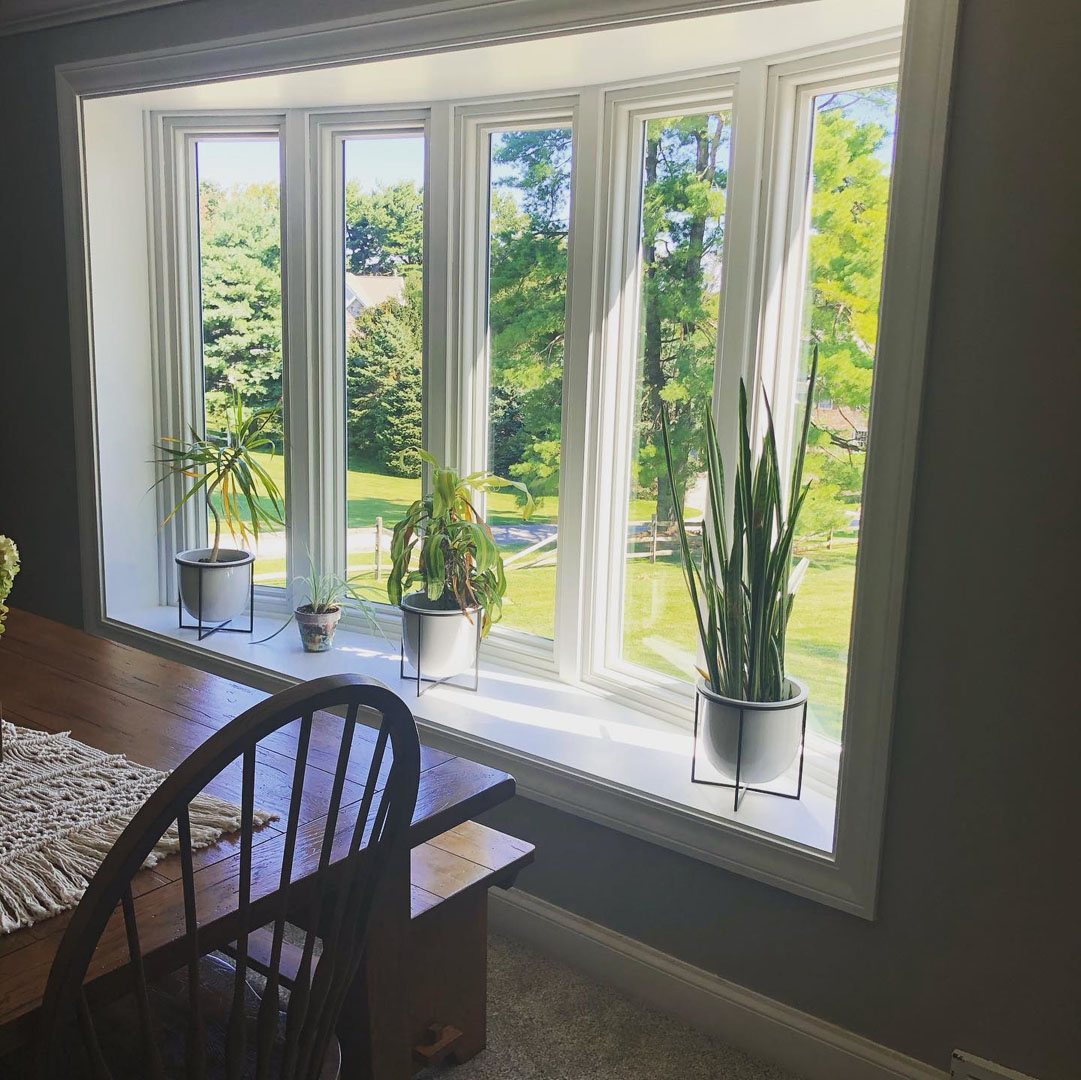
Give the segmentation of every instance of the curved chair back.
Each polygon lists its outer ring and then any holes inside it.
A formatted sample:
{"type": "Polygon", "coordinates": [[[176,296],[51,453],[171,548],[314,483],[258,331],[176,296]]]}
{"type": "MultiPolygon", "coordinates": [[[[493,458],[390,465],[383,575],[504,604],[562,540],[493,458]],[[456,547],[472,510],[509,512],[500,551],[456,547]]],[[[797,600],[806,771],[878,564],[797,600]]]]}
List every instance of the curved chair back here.
{"type": "Polygon", "coordinates": [[[143,1075],[156,1080],[165,1076],[149,981],[169,968],[187,973],[183,1075],[190,1079],[209,1077],[199,967],[203,954],[235,942],[236,970],[224,1052],[224,1078],[240,1077],[254,1056],[258,1079],[311,1080],[318,1075],[349,987],[359,971],[374,897],[390,859],[409,848],[408,832],[417,797],[420,755],[416,726],[407,705],[388,688],[355,674],[322,678],[291,688],[254,706],[216,732],[171,773],[128,824],[89,885],[57,950],[43,999],[33,1065],[39,1080],[70,1076],[69,1040],[80,1037],[95,1080],[114,1080],[95,1018],[99,1005],[120,989],[134,993],[138,1029],[127,1036],[139,1040],[143,1075]],[[241,822],[239,854],[195,871],[188,804],[212,783],[220,795],[235,790],[238,761],[241,822]],[[131,882],[173,823],[177,828],[182,898],[174,892],[177,932],[167,944],[153,917],[140,920],[131,882]],[[260,741],[299,721],[287,816],[270,833],[253,835],[253,816],[257,808],[256,772],[260,741]],[[273,923],[273,946],[256,1023],[244,1017],[250,931],[273,923]],[[313,728],[318,729],[320,753],[326,749],[326,731],[342,732],[336,755],[329,797],[304,798],[313,728]],[[307,926],[301,961],[282,1024],[280,966],[287,915],[307,926]],[[359,722],[376,728],[375,737],[354,738],[359,722]],[[345,709],[345,719],[315,715],[334,708],[345,709]],[[126,940],[127,960],[107,955],[106,940],[114,955],[126,940]],[[140,930],[158,938],[141,946],[140,930]],[[197,892],[209,910],[199,911],[197,892]]]}

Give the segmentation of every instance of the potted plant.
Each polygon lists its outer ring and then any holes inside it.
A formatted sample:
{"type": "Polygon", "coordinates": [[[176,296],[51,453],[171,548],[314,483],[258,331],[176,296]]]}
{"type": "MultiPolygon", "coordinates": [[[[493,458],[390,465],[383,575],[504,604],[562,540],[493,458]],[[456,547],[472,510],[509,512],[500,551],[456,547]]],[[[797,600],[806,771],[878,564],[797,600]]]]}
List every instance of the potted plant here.
{"type": "Polygon", "coordinates": [[[481,519],[472,500],[478,493],[514,488],[523,494],[522,518],[529,519],[534,503],[525,485],[482,470],[461,478],[455,470],[440,466],[430,454],[421,452],[421,459],[432,467],[432,491],[412,504],[404,518],[395,525],[392,538],[392,565],[387,584],[388,599],[402,609],[404,658],[424,677],[444,681],[474,666],[478,642],[501,617],[506,584],[502,558],[490,527],[481,519]]]}
{"type": "Polygon", "coordinates": [[[355,582],[335,573],[325,573],[317,570],[309,554],[309,575],[295,579],[295,584],[307,599],[295,607],[292,615],[272,634],[253,643],[262,644],[276,637],[291,621],[296,620],[303,649],[309,652],[325,652],[332,647],[335,631],[345,609],[352,600],[373,629],[382,636],[382,631],[371,610],[370,603],[359,591],[355,582]]]}
{"type": "Polygon", "coordinates": [[[277,408],[247,411],[239,397],[227,412],[225,432],[201,437],[192,429],[190,442],[167,437],[156,448],[162,456],[154,460],[163,470],[157,484],[174,475],[193,481],[161,526],[165,525],[192,499],[200,494],[213,521],[213,545],[179,552],[175,557],[179,570],[179,590],[184,609],[202,624],[224,624],[239,614],[250,599],[253,552],[220,546],[223,526],[242,542],[258,537],[262,528],[283,524],[283,498],[276,484],[256,456],[276,449],[267,431],[278,415],[277,408]]]}
{"type": "Polygon", "coordinates": [[[309,652],[323,652],[330,649],[346,598],[355,595],[353,586],[345,579],[335,574],[319,573],[313,566],[309,575],[304,581],[307,600],[293,610],[303,648],[309,652]]]}
{"type": "MultiPolygon", "coordinates": [[[[810,485],[803,486],[802,477],[818,361],[816,348],[812,362],[807,406],[787,491],[780,469],[772,416],[766,399],[767,426],[757,461],[752,454],[746,389],[741,380],[739,407],[739,440],[730,518],[726,513],[725,477],[712,416],[706,415],[706,460],[710,510],[703,522],[701,562],[692,557],[683,510],[676,498],[676,514],[684,571],[706,664],[696,688],[702,726],[702,746],[710,763],[727,779],[738,780],[740,786],[770,783],[788,769],[800,751],[808,693],[806,685],[785,672],[785,638],[794,598],[789,586],[796,525],[810,485]]],[[[662,411],[663,439],[669,482],[677,491],[667,417],[662,411]]]]}

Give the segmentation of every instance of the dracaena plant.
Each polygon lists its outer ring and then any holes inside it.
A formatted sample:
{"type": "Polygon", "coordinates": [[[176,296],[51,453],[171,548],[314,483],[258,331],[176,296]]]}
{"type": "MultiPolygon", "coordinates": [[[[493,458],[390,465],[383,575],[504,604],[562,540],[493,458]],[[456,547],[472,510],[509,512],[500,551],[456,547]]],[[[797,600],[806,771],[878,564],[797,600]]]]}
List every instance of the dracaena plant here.
{"type": "Polygon", "coordinates": [[[163,528],[193,498],[201,496],[213,521],[213,544],[209,561],[218,562],[223,525],[229,533],[245,542],[251,534],[257,540],[261,529],[284,524],[282,495],[274,480],[256,457],[260,454],[275,452],[274,444],[268,432],[278,418],[278,408],[248,411],[239,396],[226,413],[225,431],[220,434],[202,436],[192,427],[190,442],[167,436],[155,449],[162,455],[153,462],[163,470],[158,485],[173,475],[193,481],[162,524],[163,528]]]}
{"type": "MultiPolygon", "coordinates": [[[[707,668],[699,670],[713,692],[742,701],[773,702],[785,700],[785,639],[794,597],[789,586],[796,526],[810,483],[803,485],[803,469],[818,363],[817,346],[813,355],[806,408],[792,472],[786,483],[781,471],[771,410],[765,398],[767,423],[757,460],[753,455],[746,388],[741,379],[739,403],[739,432],[731,517],[726,517],[725,474],[718,447],[716,428],[708,411],[705,420],[709,511],[703,521],[701,560],[693,558],[682,506],[675,500],[684,572],[707,668]]],[[[667,415],[662,411],[663,439],[669,482],[676,489],[667,415]]]]}
{"type": "Polygon", "coordinates": [[[522,516],[527,520],[535,506],[526,485],[482,471],[461,477],[455,470],[441,466],[432,455],[422,451],[421,459],[432,467],[432,491],[412,504],[404,518],[395,525],[392,540],[392,565],[387,585],[388,599],[398,605],[406,593],[417,586],[422,590],[428,606],[434,610],[460,610],[468,615],[476,606],[483,610],[482,635],[501,617],[506,585],[503,561],[491,529],[476,510],[473,500],[478,494],[497,490],[516,489],[523,499],[522,516]]]}

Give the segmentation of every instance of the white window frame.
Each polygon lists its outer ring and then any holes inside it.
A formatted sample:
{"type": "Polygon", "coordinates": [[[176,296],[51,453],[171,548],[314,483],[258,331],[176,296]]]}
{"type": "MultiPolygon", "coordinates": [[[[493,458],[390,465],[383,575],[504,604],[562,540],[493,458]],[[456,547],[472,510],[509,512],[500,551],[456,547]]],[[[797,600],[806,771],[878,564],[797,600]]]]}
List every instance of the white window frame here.
{"type": "MultiPolygon", "coordinates": [[[[693,112],[734,111],[740,73],[732,71],[709,77],[609,92],[605,104],[605,141],[607,186],[605,274],[598,290],[596,318],[603,329],[592,400],[595,455],[586,473],[593,489],[590,501],[592,545],[590,563],[595,601],[589,611],[585,677],[589,682],[617,695],[634,696],[637,704],[666,719],[687,723],[693,685],[632,664],[621,657],[632,436],[640,316],[642,167],[644,125],[649,119],[693,112]]],[[[720,383],[720,362],[715,367],[713,409],[720,383]]],[[[729,278],[727,248],[722,259],[724,279],[729,278]]],[[[723,312],[718,311],[718,342],[723,312]]],[[[733,159],[728,163],[731,188],[733,159]]]]}
{"type": "MultiPolygon", "coordinates": [[[[837,51],[769,67],[764,143],[773,149],[763,160],[761,169],[765,198],[759,223],[761,269],[755,282],[760,321],[753,379],[768,391],[776,419],[783,415],[789,422],[777,424],[778,446],[781,461],[791,461],[793,427],[788,400],[796,379],[805,296],[811,196],[811,159],[814,128],[813,103],[815,96],[835,90],[856,89],[898,82],[900,67],[900,42],[886,40],[870,46],[837,51]],[[769,368],[760,365],[776,357],[781,362],[769,368]]],[[[756,394],[753,415],[759,430],[764,422],[761,394],[756,394]]]]}
{"type": "MultiPolygon", "coordinates": [[[[315,445],[320,446],[320,508],[312,528],[312,552],[343,575],[347,567],[347,477],[346,346],[344,325],[344,145],[347,140],[411,135],[423,137],[425,160],[424,260],[422,273],[425,296],[422,378],[427,402],[431,371],[442,367],[442,357],[429,358],[443,336],[432,332],[427,301],[429,291],[436,293],[447,272],[442,266],[432,266],[429,256],[431,167],[431,111],[427,109],[382,109],[313,112],[308,116],[309,144],[312,148],[311,179],[313,196],[304,204],[312,216],[310,264],[313,268],[309,316],[312,328],[309,381],[315,388],[315,445]]],[[[375,617],[389,637],[398,630],[398,617],[387,603],[375,608],[375,617]]],[[[358,617],[347,613],[344,625],[362,628],[358,617]]],[[[426,406],[423,421],[425,445],[429,445],[426,406]]]]}
{"type": "MultiPolygon", "coordinates": [[[[885,617],[868,627],[859,645],[879,679],[866,701],[849,703],[868,719],[846,732],[834,855],[826,858],[729,823],[695,818],[683,810],[509,752],[477,735],[464,739],[434,723],[424,728],[433,742],[517,770],[522,788],[543,801],[869,918],[874,914],[899,644],[905,568],[950,89],[959,0],[907,0],[899,119],[873,412],[878,452],[868,460],[864,548],[877,552],[872,573],[869,553],[860,573],[873,581],[885,617]]],[[[60,66],[57,80],[76,423],[79,512],[85,623],[93,631],[163,651],[178,650],[159,634],[119,620],[106,609],[104,533],[98,429],[103,403],[96,399],[100,367],[109,359],[95,356],[83,106],[95,97],[212,80],[513,41],[690,13],[681,0],[670,0],[662,11],[642,0],[609,0],[601,12],[536,0],[500,0],[473,10],[457,0],[449,7],[418,14],[358,17],[352,24],[295,31],[164,54],[120,57],[60,66]]],[[[604,237],[595,222],[586,234],[577,226],[570,304],[576,349],[595,333],[595,322],[573,316],[592,309],[598,283],[591,278],[604,237]]],[[[604,154],[597,87],[582,92],[577,141],[590,147],[590,162],[576,152],[575,202],[592,189],[604,154]]],[[[731,265],[733,245],[751,243],[751,216],[761,212],[761,192],[739,188],[731,178],[725,260],[731,265]]],[[[310,249],[294,241],[305,212],[283,214],[283,272],[291,275],[290,295],[308,295],[310,249]]],[[[455,181],[450,162],[452,108],[447,102],[433,104],[429,154],[449,194],[455,181]]],[[[285,189],[309,183],[303,114],[287,112],[285,189]]],[[[315,334],[287,303],[288,349],[310,348],[315,334]]],[[[767,94],[767,74],[748,65],[741,70],[740,101],[767,94]]],[[[726,287],[724,334],[741,335],[728,310],[750,303],[747,288],[726,287]]],[[[430,226],[437,232],[448,231],[455,203],[451,197],[430,209],[430,226]]],[[[588,374],[581,365],[571,370],[577,402],[591,400],[588,374]]],[[[450,290],[429,301],[450,327],[456,322],[450,290]]],[[[742,0],[711,0],[693,5],[695,14],[747,6],[742,0]]],[[[764,145],[764,135],[741,126],[737,101],[736,144],[764,145]]],[[[571,451],[592,458],[598,453],[590,429],[571,451]]],[[[451,439],[436,417],[427,436],[447,448],[451,439]]],[[[297,485],[290,493],[291,528],[308,529],[296,507],[297,485]]],[[[755,342],[743,340],[741,356],[746,367],[755,342]]],[[[728,363],[721,380],[738,378],[738,364],[728,363]]],[[[160,204],[165,194],[152,184],[151,199],[160,204]]],[[[574,636],[569,634],[556,646],[560,655],[574,636]]]]}
{"type": "MultiPolygon", "coordinates": [[[[899,80],[900,41],[888,37],[863,45],[817,53],[786,62],[753,61],[713,77],[609,93],[606,101],[607,255],[604,282],[598,289],[596,320],[603,326],[603,349],[595,382],[596,445],[600,449],[588,472],[593,483],[590,573],[597,602],[588,617],[585,680],[608,692],[634,699],[636,706],[682,726],[688,725],[694,684],[629,663],[621,654],[626,561],[616,550],[626,525],[640,296],[641,133],[644,119],[683,112],[731,108],[733,128],[722,265],[723,282],[712,405],[727,471],[731,472],[735,449],[732,421],[740,377],[751,387],[752,425],[760,432],[764,423],[761,387],[771,396],[782,460],[790,461],[794,411],[791,407],[805,266],[812,120],[810,108],[813,96],[835,86],[880,84],[899,80]],[[620,456],[615,470],[603,467],[612,446],[620,456]]],[[[854,628],[878,617],[875,590],[858,586],[853,601],[854,628]]],[[[857,668],[854,656],[848,667],[866,685],[878,679],[874,669],[857,668]]],[[[811,742],[831,742],[813,733],[811,742]]],[[[846,693],[846,719],[852,693],[846,693]]]]}
{"type": "MultiPolygon", "coordinates": [[[[285,442],[291,447],[286,459],[287,470],[306,456],[306,444],[298,439],[295,453],[292,446],[294,432],[290,414],[301,411],[306,388],[298,387],[299,400],[295,402],[290,374],[286,275],[290,235],[286,219],[286,113],[151,113],[147,119],[149,139],[148,176],[150,191],[147,207],[150,220],[153,317],[152,361],[155,383],[154,422],[156,441],[193,430],[203,432],[205,425],[197,143],[206,141],[251,138],[277,139],[279,149],[280,177],[279,195],[282,261],[282,345],[285,442]]],[[[207,544],[207,515],[202,500],[195,500],[160,530],[158,572],[162,604],[176,603],[177,576],[174,557],[177,552],[207,544]]],[[[170,477],[156,488],[157,518],[164,522],[187,489],[180,477],[170,477]]],[[[287,580],[292,580],[296,547],[291,509],[294,502],[293,477],[287,474],[285,491],[287,552],[287,580]]],[[[281,588],[256,585],[257,608],[276,609],[284,592],[281,588]]]]}
{"type": "MultiPolygon", "coordinates": [[[[488,468],[490,376],[489,295],[490,258],[489,247],[491,173],[490,164],[490,137],[497,131],[570,127],[572,132],[571,201],[568,240],[568,269],[572,263],[575,231],[574,169],[577,153],[578,98],[573,95],[459,105],[455,110],[460,186],[457,308],[460,318],[456,357],[458,386],[456,458],[465,472],[488,468]]],[[[549,639],[497,624],[487,639],[483,651],[492,659],[567,679],[575,678],[576,672],[560,670],[558,645],[567,627],[574,625],[580,597],[564,583],[575,570],[560,551],[556,566],[554,637],[549,639]]],[[[566,444],[569,406],[567,367],[571,361],[565,344],[561,421],[561,446],[566,444]]],[[[560,468],[559,525],[561,539],[564,527],[566,469],[560,468]]],[[[580,526],[575,505],[566,509],[566,527],[572,536],[580,526]]],[[[570,275],[565,313],[565,341],[570,341],[571,329],[570,275]]],[[[487,502],[482,496],[480,508],[483,514],[487,502]]]]}

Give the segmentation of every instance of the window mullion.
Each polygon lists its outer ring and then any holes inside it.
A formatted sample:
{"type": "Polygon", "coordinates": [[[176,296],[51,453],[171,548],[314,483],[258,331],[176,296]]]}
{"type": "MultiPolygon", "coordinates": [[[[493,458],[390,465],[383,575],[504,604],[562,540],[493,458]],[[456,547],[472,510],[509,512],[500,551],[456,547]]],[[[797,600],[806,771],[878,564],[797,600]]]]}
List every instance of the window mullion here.
{"type": "MultiPolygon", "coordinates": [[[[458,266],[457,310],[459,321],[457,339],[455,440],[455,462],[465,473],[487,467],[487,415],[488,350],[487,346],[488,254],[487,190],[490,181],[487,151],[489,132],[477,119],[459,114],[457,143],[459,176],[460,228],[457,238],[458,266]]],[[[482,497],[480,510],[485,511],[482,497]]]]}
{"type": "MultiPolygon", "coordinates": [[[[769,67],[764,61],[741,66],[733,109],[734,126],[725,221],[725,243],[722,297],[714,387],[714,410],[720,453],[726,476],[733,476],[737,453],[737,429],[731,419],[737,415],[740,378],[750,386],[756,385],[759,329],[764,285],[758,270],[765,256],[760,222],[766,211],[763,195],[769,121],[767,114],[769,67]]],[[[731,516],[734,484],[727,484],[725,515],[731,516]]]]}
{"type": "Polygon", "coordinates": [[[641,143],[631,124],[629,107],[608,99],[603,103],[601,185],[598,192],[597,253],[594,270],[593,317],[598,328],[593,384],[591,390],[593,454],[590,470],[593,480],[591,548],[587,553],[590,605],[585,617],[584,637],[589,649],[585,674],[592,678],[608,670],[609,640],[621,621],[621,570],[614,556],[624,524],[625,504],[620,495],[626,488],[623,455],[627,418],[633,405],[626,400],[631,392],[630,379],[623,377],[626,367],[623,344],[627,328],[634,318],[624,300],[626,295],[637,297],[637,221],[640,211],[634,187],[640,168],[641,143]]]}
{"type": "Polygon", "coordinates": [[[283,174],[281,207],[284,382],[284,417],[287,451],[287,584],[290,591],[295,578],[308,572],[308,551],[321,566],[336,565],[324,534],[325,514],[334,501],[326,498],[328,481],[332,481],[332,456],[319,451],[329,445],[325,419],[324,387],[319,359],[326,351],[317,347],[320,339],[316,319],[308,316],[318,312],[309,272],[308,254],[314,239],[309,232],[309,205],[315,195],[308,176],[309,144],[307,118],[302,110],[290,110],[285,116],[281,136],[283,174]]]}
{"type": "MultiPolygon", "coordinates": [[[[459,411],[457,405],[462,377],[462,359],[460,347],[458,288],[454,272],[458,248],[456,190],[458,183],[454,107],[446,102],[432,105],[428,123],[425,213],[423,411],[424,447],[440,461],[456,461],[460,450],[459,411]]],[[[425,486],[430,481],[430,469],[424,468],[425,486]]]]}
{"type": "Polygon", "coordinates": [[[599,444],[596,412],[590,409],[594,344],[600,340],[594,333],[594,290],[604,281],[597,264],[602,261],[604,192],[603,174],[604,92],[599,87],[581,93],[573,124],[571,224],[569,251],[567,321],[564,362],[559,541],[560,557],[557,564],[555,637],[557,670],[562,679],[574,681],[582,678],[588,627],[588,612],[596,609],[597,581],[588,571],[590,523],[593,518],[588,509],[596,496],[597,467],[588,467],[599,444]]]}
{"type": "MultiPolygon", "coordinates": [[[[163,123],[162,151],[167,156],[166,199],[169,213],[161,246],[164,262],[161,281],[164,290],[159,303],[159,313],[166,336],[159,362],[159,380],[168,391],[161,403],[159,440],[190,429],[202,430],[202,371],[200,318],[198,194],[194,138],[166,117],[163,123]]],[[[174,556],[178,551],[198,546],[206,535],[205,511],[200,499],[190,501],[191,512],[174,515],[167,530],[163,530],[165,560],[161,575],[167,604],[175,602],[177,583],[174,556]]],[[[159,518],[164,521],[183,494],[180,479],[173,478],[159,487],[159,518]]]]}

